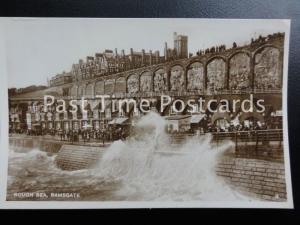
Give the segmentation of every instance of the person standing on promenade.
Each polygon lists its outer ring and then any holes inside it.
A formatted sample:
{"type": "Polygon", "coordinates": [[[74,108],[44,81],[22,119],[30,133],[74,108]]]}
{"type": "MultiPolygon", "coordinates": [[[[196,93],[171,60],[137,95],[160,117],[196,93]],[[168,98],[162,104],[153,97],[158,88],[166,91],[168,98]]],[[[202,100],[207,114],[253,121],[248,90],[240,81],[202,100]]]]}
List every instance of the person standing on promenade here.
{"type": "Polygon", "coordinates": [[[103,147],[105,144],[105,131],[102,129],[100,133],[100,134],[102,141],[103,147]]]}

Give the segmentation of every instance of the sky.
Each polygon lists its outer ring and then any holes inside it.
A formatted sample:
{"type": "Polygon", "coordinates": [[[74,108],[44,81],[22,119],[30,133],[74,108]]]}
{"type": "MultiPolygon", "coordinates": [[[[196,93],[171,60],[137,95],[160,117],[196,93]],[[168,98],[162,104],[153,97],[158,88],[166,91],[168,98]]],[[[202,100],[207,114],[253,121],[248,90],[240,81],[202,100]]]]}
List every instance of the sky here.
{"type": "Polygon", "coordinates": [[[59,73],[63,71],[70,71],[72,64],[77,63],[79,59],[84,59],[89,55],[94,56],[96,52],[102,52],[106,49],[114,50],[117,47],[119,54],[123,48],[127,55],[132,47],[135,51],[140,51],[144,48],[146,52],[151,51],[159,50],[162,56],[163,54],[164,42],[167,42],[169,47],[173,48],[173,31],[188,36],[188,46],[189,52],[194,54],[198,50],[222,44],[225,44],[229,49],[234,41],[239,45],[243,45],[249,43],[252,38],[277,32],[284,32],[287,28],[287,21],[279,20],[224,20],[194,19],[100,19],[34,18],[14,18],[5,20],[0,18],[0,23],[4,21],[5,27],[5,38],[8,84],[8,88],[15,87],[19,88],[31,85],[47,85],[47,80],[59,73]]]}

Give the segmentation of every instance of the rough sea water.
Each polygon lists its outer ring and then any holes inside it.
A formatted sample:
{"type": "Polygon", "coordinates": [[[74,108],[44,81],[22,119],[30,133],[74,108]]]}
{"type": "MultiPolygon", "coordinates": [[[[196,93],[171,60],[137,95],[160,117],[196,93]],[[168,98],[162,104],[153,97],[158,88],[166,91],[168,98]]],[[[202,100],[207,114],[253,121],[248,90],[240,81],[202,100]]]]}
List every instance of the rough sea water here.
{"type": "Polygon", "coordinates": [[[136,124],[133,136],[125,141],[116,141],[105,150],[97,165],[90,169],[75,171],[63,171],[55,166],[55,155],[50,155],[37,149],[21,152],[11,149],[9,156],[8,189],[7,200],[47,200],[122,201],[205,201],[237,201],[251,201],[249,197],[245,196],[233,189],[215,174],[215,167],[218,159],[226,149],[233,147],[230,142],[217,147],[212,144],[210,135],[194,137],[183,144],[176,146],[172,145],[165,131],[165,120],[155,113],[149,113],[136,124]],[[81,198],[51,198],[50,193],[79,193],[81,198]],[[28,193],[26,192],[46,193],[48,197],[16,197],[13,193],[28,193]]]}

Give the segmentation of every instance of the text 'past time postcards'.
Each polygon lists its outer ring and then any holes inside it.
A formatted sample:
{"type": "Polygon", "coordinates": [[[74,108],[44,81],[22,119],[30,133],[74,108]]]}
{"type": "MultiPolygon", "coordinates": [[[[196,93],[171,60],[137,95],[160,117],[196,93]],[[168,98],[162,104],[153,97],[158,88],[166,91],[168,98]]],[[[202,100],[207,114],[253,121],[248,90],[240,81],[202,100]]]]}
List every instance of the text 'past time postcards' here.
{"type": "Polygon", "coordinates": [[[1,97],[0,208],[171,208],[175,207],[292,208],[293,204],[289,158],[287,120],[287,87],[290,20],[188,19],[92,19],[44,18],[0,18],[0,48],[1,97]]]}

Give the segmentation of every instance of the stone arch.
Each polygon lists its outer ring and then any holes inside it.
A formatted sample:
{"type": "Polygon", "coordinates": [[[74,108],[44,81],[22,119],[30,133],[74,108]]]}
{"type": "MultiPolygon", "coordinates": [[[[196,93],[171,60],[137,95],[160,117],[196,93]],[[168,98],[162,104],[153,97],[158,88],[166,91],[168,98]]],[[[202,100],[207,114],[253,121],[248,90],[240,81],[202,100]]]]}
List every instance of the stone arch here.
{"type": "Polygon", "coordinates": [[[217,56],[215,57],[210,59],[208,62],[206,66],[207,82],[207,90],[214,92],[215,91],[219,91],[225,89],[226,85],[225,86],[226,80],[226,60],[223,58],[225,57],[217,56]]]}
{"type": "Polygon", "coordinates": [[[188,65],[187,70],[187,90],[203,90],[204,88],[204,67],[202,63],[198,61],[195,61],[188,65]]]}
{"type": "Polygon", "coordinates": [[[251,59],[248,53],[241,51],[240,51],[231,55],[229,59],[229,88],[234,90],[238,90],[245,89],[251,87],[251,77],[250,73],[251,69],[250,67],[251,63],[250,61],[251,59]]]}
{"type": "MultiPolygon", "coordinates": [[[[230,59],[237,54],[241,53],[245,54],[250,57],[252,56],[251,52],[250,52],[246,50],[240,49],[236,51],[235,51],[228,56],[228,59],[230,59]]],[[[225,60],[225,59],[223,56],[224,60],[225,60]]]]}
{"type": "Polygon", "coordinates": [[[138,74],[132,74],[128,76],[127,81],[127,92],[130,93],[135,93],[139,91],[139,78],[138,74]]]}
{"type": "Polygon", "coordinates": [[[244,109],[243,109],[241,104],[240,107],[238,111],[240,113],[236,114],[238,115],[238,118],[241,123],[245,120],[249,118],[254,118],[259,121],[262,122],[264,122],[264,115],[263,117],[262,113],[259,113],[257,107],[257,102],[256,104],[257,99],[253,99],[254,101],[253,105],[252,106],[253,108],[251,109],[251,104],[248,102],[247,101],[245,105],[244,103],[244,109]]]}
{"type": "Polygon", "coordinates": [[[171,67],[170,72],[170,90],[173,91],[181,91],[185,90],[185,71],[183,66],[179,65],[175,65],[171,67]]]}
{"type": "Polygon", "coordinates": [[[77,93],[78,93],[78,97],[82,97],[84,95],[85,91],[85,84],[80,84],[82,85],[79,85],[77,93]]]}
{"type": "Polygon", "coordinates": [[[180,60],[181,61],[177,61],[170,64],[169,65],[168,67],[170,71],[173,67],[177,66],[181,66],[179,67],[185,68],[186,67],[186,63],[184,61],[180,60]]]}
{"type": "Polygon", "coordinates": [[[124,77],[120,77],[116,79],[115,90],[116,93],[126,93],[126,78],[124,77]]]}
{"type": "Polygon", "coordinates": [[[254,56],[260,52],[264,49],[268,47],[270,48],[274,48],[279,50],[280,52],[280,48],[275,45],[271,44],[265,44],[255,49],[253,53],[254,56]]]}
{"type": "Polygon", "coordinates": [[[153,83],[154,91],[156,92],[167,91],[168,89],[168,73],[166,69],[164,68],[159,68],[155,70],[154,75],[153,83]]]}
{"type": "Polygon", "coordinates": [[[140,91],[143,92],[150,92],[152,89],[153,84],[152,83],[152,72],[150,71],[145,71],[141,73],[140,78],[140,91]]]}
{"type": "Polygon", "coordinates": [[[92,96],[94,95],[94,84],[92,83],[90,83],[86,85],[85,95],[92,96]]]}
{"type": "Polygon", "coordinates": [[[217,120],[227,120],[228,124],[230,122],[231,118],[229,112],[224,111],[226,112],[224,112],[219,109],[223,106],[222,105],[221,103],[217,103],[216,112],[214,112],[211,118],[212,125],[213,123],[214,125],[217,120]]]}
{"type": "Polygon", "coordinates": [[[114,92],[115,84],[115,80],[113,79],[107,79],[109,80],[105,80],[104,85],[104,93],[107,94],[113,94],[114,92]]]}
{"type": "Polygon", "coordinates": [[[73,85],[70,90],[70,95],[74,97],[77,97],[78,86],[77,85],[73,85]]]}
{"type": "Polygon", "coordinates": [[[94,90],[95,95],[100,95],[104,94],[104,81],[100,80],[101,81],[96,81],[95,85],[94,90]]]}
{"type": "Polygon", "coordinates": [[[264,118],[263,115],[259,114],[261,113],[255,112],[248,112],[246,113],[242,113],[239,118],[239,120],[241,123],[250,118],[254,118],[261,122],[264,122],[264,118]]]}
{"type": "Polygon", "coordinates": [[[217,113],[213,114],[213,115],[211,119],[212,124],[216,124],[217,122],[218,121],[222,120],[226,120],[229,125],[230,121],[230,115],[229,117],[228,113],[217,113]]]}
{"type": "Polygon", "coordinates": [[[216,124],[218,122],[216,121],[222,120],[226,120],[228,123],[229,125],[230,121],[230,115],[229,117],[228,113],[222,113],[222,115],[217,114],[216,116],[215,114],[213,115],[211,120],[212,124],[216,124]]]}
{"type": "Polygon", "coordinates": [[[279,49],[273,46],[264,46],[258,49],[257,49],[254,55],[254,87],[258,89],[274,89],[281,88],[282,71],[281,70],[281,59],[280,54],[281,54],[279,49]]]}
{"type": "Polygon", "coordinates": [[[207,59],[207,64],[211,63],[210,62],[215,60],[216,59],[221,59],[225,61],[226,63],[227,58],[225,56],[221,55],[215,55],[207,59]]]}

